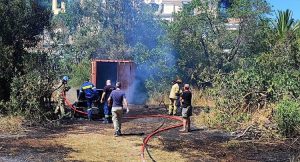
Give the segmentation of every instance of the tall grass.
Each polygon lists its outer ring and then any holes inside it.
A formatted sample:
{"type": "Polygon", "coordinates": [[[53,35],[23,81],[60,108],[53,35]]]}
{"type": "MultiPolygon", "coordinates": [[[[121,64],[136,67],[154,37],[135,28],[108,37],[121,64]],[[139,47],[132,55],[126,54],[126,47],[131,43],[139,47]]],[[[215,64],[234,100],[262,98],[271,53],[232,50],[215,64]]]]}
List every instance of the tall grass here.
{"type": "Polygon", "coordinates": [[[284,100],[280,102],[279,103],[276,107],[276,109],[275,118],[278,125],[279,130],[283,136],[294,136],[299,134],[300,122],[300,105],[297,101],[291,100],[284,100]]]}
{"type": "MultiPolygon", "coordinates": [[[[214,107],[215,105],[213,101],[204,90],[196,89],[191,88],[192,96],[192,105],[195,107],[214,107]]],[[[169,100],[169,96],[170,90],[167,90],[163,92],[155,92],[149,95],[149,100],[148,98],[147,104],[152,105],[157,105],[161,103],[166,103],[164,104],[168,105],[170,101],[169,100]]],[[[171,90],[171,87],[170,88],[171,90]]]]}
{"type": "Polygon", "coordinates": [[[4,116],[6,117],[0,116],[0,134],[6,133],[13,134],[21,132],[23,130],[24,130],[23,126],[22,126],[24,118],[19,116],[4,116]]]}

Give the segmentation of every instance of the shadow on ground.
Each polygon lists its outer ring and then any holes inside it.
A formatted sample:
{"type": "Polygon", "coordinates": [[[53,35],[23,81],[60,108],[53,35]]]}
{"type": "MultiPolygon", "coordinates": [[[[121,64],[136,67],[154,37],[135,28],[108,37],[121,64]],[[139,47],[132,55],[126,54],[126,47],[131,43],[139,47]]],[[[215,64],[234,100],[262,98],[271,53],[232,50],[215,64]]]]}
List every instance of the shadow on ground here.
{"type": "MultiPolygon", "coordinates": [[[[271,139],[265,140],[234,140],[234,137],[220,130],[210,130],[203,128],[193,128],[191,132],[187,133],[182,133],[177,129],[175,129],[160,133],[159,135],[152,138],[159,138],[161,145],[151,145],[151,140],[148,144],[150,148],[161,149],[170,152],[177,152],[190,161],[205,161],[209,162],[222,161],[230,161],[234,162],[241,161],[245,162],[249,161],[254,162],[296,162],[300,161],[300,139],[293,139],[282,141],[276,141],[271,139]]],[[[154,130],[164,122],[164,126],[175,123],[171,121],[163,121],[163,119],[147,118],[149,119],[138,119],[131,121],[136,126],[133,128],[129,128],[126,130],[134,132],[144,128],[146,134],[154,130]],[[146,124],[144,123],[152,123],[152,125],[146,124]]],[[[151,108],[140,110],[140,113],[147,114],[157,114],[157,112],[167,112],[164,108],[151,108]]],[[[195,114],[200,114],[203,109],[199,107],[195,109],[195,114]]],[[[155,156],[153,156],[153,157],[155,161],[155,156]]]]}
{"type": "MultiPolygon", "coordinates": [[[[181,156],[194,162],[201,161],[213,162],[218,161],[245,161],[258,162],[256,161],[270,162],[299,161],[300,147],[300,140],[295,139],[283,141],[254,141],[234,140],[230,135],[218,130],[212,130],[201,128],[197,128],[193,127],[192,131],[188,133],[181,133],[176,129],[170,130],[153,137],[161,141],[157,144],[152,144],[150,139],[149,144],[151,154],[151,148],[154,149],[177,153],[181,156]]],[[[113,126],[110,124],[103,124],[99,121],[74,120],[72,121],[64,121],[60,127],[52,128],[29,128],[30,131],[23,136],[8,136],[0,138],[0,161],[16,162],[19,161],[63,161],[71,153],[77,151],[63,145],[59,145],[57,141],[59,137],[63,137],[70,134],[76,134],[99,133],[109,136],[113,136],[113,126]]],[[[124,136],[135,136],[142,137],[140,145],[142,142],[142,138],[159,127],[164,127],[178,122],[157,118],[142,118],[138,119],[128,119],[124,120],[122,132],[124,136]]],[[[130,115],[139,114],[157,114],[166,113],[166,109],[162,107],[161,108],[153,107],[144,108],[143,106],[136,106],[131,110],[130,115]]],[[[195,109],[196,114],[200,113],[201,109],[195,109]]]]}

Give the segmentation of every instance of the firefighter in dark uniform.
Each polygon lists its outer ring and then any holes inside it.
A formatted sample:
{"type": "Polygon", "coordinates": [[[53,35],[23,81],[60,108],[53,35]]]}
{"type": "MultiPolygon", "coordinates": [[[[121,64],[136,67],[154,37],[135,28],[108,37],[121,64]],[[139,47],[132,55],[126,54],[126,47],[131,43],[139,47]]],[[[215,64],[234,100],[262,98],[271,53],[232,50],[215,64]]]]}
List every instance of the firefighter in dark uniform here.
{"type": "Polygon", "coordinates": [[[87,81],[86,81],[81,85],[79,95],[80,97],[83,92],[87,101],[87,107],[88,107],[87,111],[87,115],[89,120],[92,120],[92,106],[93,102],[98,95],[96,88],[87,78],[87,81]]]}

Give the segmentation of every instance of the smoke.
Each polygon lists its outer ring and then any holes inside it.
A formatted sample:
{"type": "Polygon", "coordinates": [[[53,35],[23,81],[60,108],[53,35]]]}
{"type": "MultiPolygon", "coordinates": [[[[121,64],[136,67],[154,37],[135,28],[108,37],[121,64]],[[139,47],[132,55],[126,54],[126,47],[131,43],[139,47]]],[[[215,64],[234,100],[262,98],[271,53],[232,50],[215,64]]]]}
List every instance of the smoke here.
{"type": "Polygon", "coordinates": [[[166,37],[166,30],[163,26],[162,22],[154,15],[157,11],[158,6],[156,5],[146,4],[142,2],[139,6],[139,10],[143,12],[136,12],[129,10],[132,13],[126,13],[129,14],[136,13],[137,20],[131,30],[127,31],[125,36],[128,45],[135,47],[134,48],[132,55],[134,61],[137,65],[136,74],[135,80],[129,90],[128,99],[130,103],[139,104],[144,104],[147,100],[151,92],[152,93],[158,93],[166,89],[166,85],[172,81],[168,81],[174,73],[175,67],[174,68],[175,62],[174,52],[172,46],[163,39],[166,37]]]}
{"type": "MultiPolygon", "coordinates": [[[[127,48],[124,53],[129,53],[129,55],[122,59],[127,59],[132,60],[136,63],[135,79],[128,91],[127,97],[130,103],[141,104],[145,103],[149,96],[149,93],[161,91],[165,85],[171,82],[170,79],[174,76],[175,66],[174,68],[175,62],[174,51],[171,45],[167,43],[164,39],[166,36],[166,30],[163,24],[155,14],[158,8],[158,5],[148,4],[141,0],[103,0],[102,2],[96,1],[100,4],[96,12],[99,14],[95,17],[99,19],[100,27],[104,34],[106,27],[114,30],[107,32],[112,35],[107,38],[98,38],[106,40],[99,40],[104,43],[109,40],[109,48],[104,48],[110,50],[112,46],[121,47],[115,44],[121,43],[117,39],[110,41],[116,34],[123,33],[125,43],[127,48]]],[[[97,54],[98,57],[103,57],[103,54],[97,54]]],[[[109,55],[115,51],[108,51],[109,55]]],[[[95,49],[103,49],[103,47],[99,47],[95,49]]],[[[121,59],[119,58],[111,58],[114,59],[121,59]]],[[[69,2],[70,4],[75,2],[69,2]]]]}
{"type": "Polygon", "coordinates": [[[136,76],[135,80],[131,87],[129,92],[132,93],[127,97],[131,103],[140,104],[144,104],[147,100],[149,96],[154,94],[160,93],[160,94],[167,90],[168,90],[170,84],[174,77],[176,71],[175,64],[175,59],[173,50],[167,44],[163,44],[166,46],[158,46],[155,48],[147,51],[137,48],[134,55],[135,61],[137,63],[136,76]]]}

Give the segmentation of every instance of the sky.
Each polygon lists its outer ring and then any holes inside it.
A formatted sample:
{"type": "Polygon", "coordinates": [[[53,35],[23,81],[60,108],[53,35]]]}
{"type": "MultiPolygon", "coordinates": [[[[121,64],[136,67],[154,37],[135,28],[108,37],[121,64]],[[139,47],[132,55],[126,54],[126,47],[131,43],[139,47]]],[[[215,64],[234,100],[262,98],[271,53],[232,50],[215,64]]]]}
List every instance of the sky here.
{"type": "Polygon", "coordinates": [[[278,10],[284,10],[289,9],[293,11],[293,18],[299,20],[300,20],[300,0],[268,0],[269,3],[273,6],[272,9],[273,10],[277,11],[278,10]]]}

